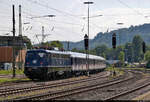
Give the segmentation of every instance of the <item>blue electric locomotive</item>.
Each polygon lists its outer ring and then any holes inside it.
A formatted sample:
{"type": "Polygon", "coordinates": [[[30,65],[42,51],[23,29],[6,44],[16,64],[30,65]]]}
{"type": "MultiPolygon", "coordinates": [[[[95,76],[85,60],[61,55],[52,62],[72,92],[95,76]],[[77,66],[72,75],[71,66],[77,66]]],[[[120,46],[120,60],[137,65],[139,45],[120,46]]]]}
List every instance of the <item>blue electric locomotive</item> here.
{"type": "Polygon", "coordinates": [[[37,49],[33,50],[27,51],[25,63],[25,69],[24,71],[25,75],[31,79],[42,79],[53,78],[57,75],[60,75],[65,73],[71,71],[71,67],[70,54],[69,54],[65,52],[60,51],[56,51],[40,49],[37,49]]]}

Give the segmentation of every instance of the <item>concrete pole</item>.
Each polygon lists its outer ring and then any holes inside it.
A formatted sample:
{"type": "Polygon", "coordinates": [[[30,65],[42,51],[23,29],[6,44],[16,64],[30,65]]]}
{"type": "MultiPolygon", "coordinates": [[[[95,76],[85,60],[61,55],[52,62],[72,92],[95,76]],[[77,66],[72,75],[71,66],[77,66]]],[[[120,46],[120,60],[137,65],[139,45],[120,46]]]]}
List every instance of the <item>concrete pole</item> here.
{"type": "Polygon", "coordinates": [[[16,73],[15,63],[15,7],[16,6],[12,5],[13,13],[13,18],[12,16],[13,24],[13,79],[16,75],[15,71],[16,73]]]}
{"type": "Polygon", "coordinates": [[[44,42],[44,26],[42,26],[42,45],[44,42]]]}
{"type": "Polygon", "coordinates": [[[21,12],[21,5],[19,5],[19,36],[22,36],[22,25],[21,12]]]}

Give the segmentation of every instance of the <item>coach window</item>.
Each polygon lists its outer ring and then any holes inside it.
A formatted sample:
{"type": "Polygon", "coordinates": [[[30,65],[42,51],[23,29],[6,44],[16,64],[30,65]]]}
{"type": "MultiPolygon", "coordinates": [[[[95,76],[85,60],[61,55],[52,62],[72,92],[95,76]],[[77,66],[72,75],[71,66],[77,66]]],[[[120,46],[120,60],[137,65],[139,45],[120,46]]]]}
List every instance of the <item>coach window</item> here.
{"type": "Polygon", "coordinates": [[[95,60],[93,60],[94,64],[95,66],[95,60]]]}
{"type": "Polygon", "coordinates": [[[73,58],[71,58],[71,65],[73,65],[73,58]]]}
{"type": "Polygon", "coordinates": [[[80,63],[80,59],[78,57],[76,60],[77,65],[78,64],[80,63]]]}
{"type": "Polygon", "coordinates": [[[94,59],[92,59],[92,65],[94,65],[94,59]]]}
{"type": "Polygon", "coordinates": [[[75,59],[75,66],[77,63],[77,58],[73,58],[75,59]]]}
{"type": "Polygon", "coordinates": [[[82,64],[83,60],[82,62],[82,57],[80,60],[80,64],[82,64]]]}

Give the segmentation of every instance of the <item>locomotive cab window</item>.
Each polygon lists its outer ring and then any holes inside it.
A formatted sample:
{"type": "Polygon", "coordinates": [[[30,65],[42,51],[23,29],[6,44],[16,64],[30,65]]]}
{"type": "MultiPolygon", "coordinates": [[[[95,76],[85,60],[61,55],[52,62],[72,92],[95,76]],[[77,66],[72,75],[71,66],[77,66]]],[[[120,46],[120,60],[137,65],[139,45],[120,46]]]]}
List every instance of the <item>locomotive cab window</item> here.
{"type": "Polygon", "coordinates": [[[26,58],[30,58],[31,56],[31,59],[34,55],[34,53],[27,53],[26,56],[26,58]]]}

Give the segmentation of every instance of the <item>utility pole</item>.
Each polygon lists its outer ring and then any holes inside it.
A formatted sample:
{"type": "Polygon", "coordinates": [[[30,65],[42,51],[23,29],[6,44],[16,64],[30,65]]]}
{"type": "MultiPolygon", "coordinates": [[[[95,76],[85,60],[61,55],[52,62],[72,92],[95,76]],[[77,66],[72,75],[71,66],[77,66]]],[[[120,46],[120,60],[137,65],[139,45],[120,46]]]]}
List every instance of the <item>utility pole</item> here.
{"type": "Polygon", "coordinates": [[[67,49],[69,52],[69,40],[67,43],[67,49]]]}
{"type": "MultiPolygon", "coordinates": [[[[87,49],[87,61],[88,63],[87,63],[87,69],[88,71],[87,71],[87,76],[89,76],[89,44],[88,44],[88,49],[87,49]]],[[[88,35],[87,35],[89,39],[89,4],[93,4],[93,2],[84,2],[84,4],[87,4],[88,5],[88,19],[87,19],[88,20],[87,22],[88,22],[88,35]]],[[[89,42],[88,42],[89,43],[89,42]]]]}
{"type": "Polygon", "coordinates": [[[40,36],[42,37],[41,43],[41,47],[42,47],[42,43],[43,44],[46,37],[52,34],[45,34],[44,31],[44,26],[42,26],[42,34],[36,34],[37,39],[39,35],[40,36]]]}
{"type": "MultiPolygon", "coordinates": [[[[44,39],[48,36],[52,34],[44,34],[44,26],[42,26],[42,34],[36,34],[36,38],[38,39],[38,36],[42,36],[41,46],[44,42],[44,39]]],[[[42,16],[33,17],[30,19],[36,18],[49,17],[55,17],[57,15],[46,15],[42,16]]]]}
{"type": "MultiPolygon", "coordinates": [[[[23,42],[22,39],[23,41],[22,36],[22,26],[21,13],[21,5],[19,5],[19,35],[21,39],[19,40],[21,40],[20,45],[21,46],[23,46],[23,42]]],[[[21,51],[22,47],[19,47],[19,69],[23,68],[22,67],[22,52],[21,51]]]]}
{"type": "Polygon", "coordinates": [[[44,26],[42,26],[42,40],[41,42],[43,45],[44,41],[44,40],[46,36],[44,34],[44,26]]]}
{"type": "Polygon", "coordinates": [[[13,24],[13,79],[16,75],[15,70],[16,72],[15,63],[15,7],[16,6],[12,5],[13,13],[13,18],[12,16],[13,24]]]}

